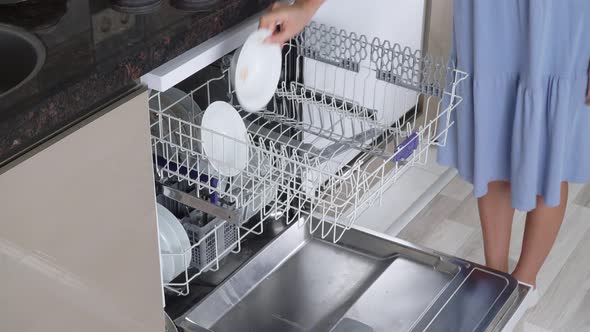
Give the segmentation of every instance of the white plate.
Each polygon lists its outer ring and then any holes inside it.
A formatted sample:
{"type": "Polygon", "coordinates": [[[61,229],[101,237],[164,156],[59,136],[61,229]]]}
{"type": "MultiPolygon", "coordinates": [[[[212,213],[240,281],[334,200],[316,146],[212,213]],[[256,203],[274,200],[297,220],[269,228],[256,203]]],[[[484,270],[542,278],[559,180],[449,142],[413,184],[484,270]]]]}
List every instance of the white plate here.
{"type": "Polygon", "coordinates": [[[164,283],[169,283],[174,277],[174,262],[172,256],[163,255],[161,254],[167,253],[165,254],[171,253],[170,246],[167,239],[164,238],[164,236],[160,235],[160,257],[162,278],[164,283]]]}
{"type": "Polygon", "coordinates": [[[281,76],[282,57],[281,46],[275,43],[265,43],[264,40],[273,33],[269,30],[265,29],[260,29],[251,34],[237,54],[238,58],[235,66],[234,83],[238,100],[243,109],[250,112],[258,111],[264,109],[275,94],[281,76]]]}
{"type": "Polygon", "coordinates": [[[158,221],[160,229],[160,234],[168,246],[166,250],[161,252],[171,253],[176,255],[170,255],[162,256],[163,266],[162,265],[164,282],[169,282],[181,273],[183,273],[190,263],[192,256],[191,246],[186,232],[176,217],[168,210],[160,204],[157,204],[158,221]],[[169,272],[170,266],[172,264],[172,273],[169,272]],[[168,262],[170,259],[171,263],[168,262]]]}
{"type": "Polygon", "coordinates": [[[174,235],[174,240],[177,240],[174,243],[173,249],[175,253],[184,253],[184,256],[179,256],[175,257],[175,267],[176,273],[183,273],[187,269],[190,264],[192,257],[191,242],[190,244],[189,238],[186,231],[179,221],[170,211],[166,210],[167,211],[163,213],[168,213],[170,220],[168,224],[170,225],[173,231],[174,235]]]}
{"type": "Polygon", "coordinates": [[[202,129],[201,136],[203,152],[206,154],[210,163],[220,174],[227,176],[236,176],[248,166],[249,152],[247,130],[242,118],[236,110],[229,103],[219,101],[211,104],[205,112],[201,123],[202,129]]]}
{"type": "Polygon", "coordinates": [[[230,71],[229,71],[231,87],[235,90],[236,77],[235,75],[236,71],[237,63],[242,47],[241,47],[236,50],[232,56],[231,62],[230,65],[230,71]]]}
{"type": "Polygon", "coordinates": [[[165,283],[169,283],[175,276],[174,256],[170,255],[162,255],[165,254],[172,254],[172,230],[169,226],[165,219],[158,214],[158,226],[159,230],[160,250],[161,271],[164,284],[165,283]]]}

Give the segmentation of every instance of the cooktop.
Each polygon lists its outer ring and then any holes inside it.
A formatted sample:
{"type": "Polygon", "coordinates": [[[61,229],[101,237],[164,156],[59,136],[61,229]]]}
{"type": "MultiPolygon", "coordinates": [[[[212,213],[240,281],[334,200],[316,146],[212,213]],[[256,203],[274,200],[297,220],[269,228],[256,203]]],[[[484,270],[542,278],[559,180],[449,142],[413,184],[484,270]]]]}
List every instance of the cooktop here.
{"type": "MultiPolygon", "coordinates": [[[[34,75],[27,75],[28,71],[23,71],[21,83],[0,90],[0,98],[0,165],[29,149],[51,135],[87,116],[135,86],[140,76],[144,74],[247,18],[265,9],[273,0],[20,0],[0,0],[0,54],[3,48],[13,48],[18,45],[28,52],[29,63],[40,62],[40,70],[30,70],[34,75]],[[5,35],[10,36],[10,43],[3,39],[5,35]]],[[[11,63],[19,63],[21,59],[15,58],[11,63]]],[[[20,54],[12,50],[11,54],[20,54]]]]}

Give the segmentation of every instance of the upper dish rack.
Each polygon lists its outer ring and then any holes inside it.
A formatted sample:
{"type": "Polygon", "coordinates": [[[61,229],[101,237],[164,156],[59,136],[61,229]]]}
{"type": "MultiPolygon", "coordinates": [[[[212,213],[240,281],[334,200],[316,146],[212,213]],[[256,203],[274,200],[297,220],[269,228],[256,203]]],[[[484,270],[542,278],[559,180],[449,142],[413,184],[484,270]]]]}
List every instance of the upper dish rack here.
{"type": "MultiPolygon", "coordinates": [[[[150,98],[152,141],[157,174],[161,181],[173,180],[187,183],[195,189],[191,192],[205,211],[224,216],[223,220],[239,230],[234,245],[229,244],[224,252],[216,252],[215,259],[191,274],[187,266],[183,282],[167,285],[172,288],[184,287],[201,272],[218,267],[220,258],[231,251],[239,251],[239,242],[248,234],[262,232],[265,220],[285,216],[289,223],[296,221],[309,226],[311,230],[336,243],[366,208],[380,203],[382,194],[413,164],[426,162],[433,145],[445,145],[448,128],[453,124],[450,115],[462,99],[457,94],[457,85],[468,76],[442,60],[375,38],[370,41],[366,36],[312,23],[300,34],[284,47],[283,76],[274,97],[265,110],[253,113],[242,111],[232,88],[229,70],[225,69],[173,103],[164,104],[161,93],[154,93],[150,98]],[[226,142],[220,149],[247,148],[249,152],[249,164],[235,177],[224,176],[211,166],[211,159],[201,149],[201,134],[208,130],[200,125],[205,108],[217,100],[227,101],[239,110],[248,130],[247,142],[215,132],[211,133],[226,142]],[[193,105],[188,117],[178,116],[173,106],[188,101],[193,105]],[[253,216],[259,216],[255,222],[245,223],[253,216]],[[200,100],[198,107],[192,100],[200,100]]],[[[192,250],[205,244],[207,238],[217,239],[217,227],[193,245],[192,250]]],[[[218,164],[228,162],[224,160],[214,160],[218,164]]],[[[186,295],[186,289],[177,293],[186,295]]]]}

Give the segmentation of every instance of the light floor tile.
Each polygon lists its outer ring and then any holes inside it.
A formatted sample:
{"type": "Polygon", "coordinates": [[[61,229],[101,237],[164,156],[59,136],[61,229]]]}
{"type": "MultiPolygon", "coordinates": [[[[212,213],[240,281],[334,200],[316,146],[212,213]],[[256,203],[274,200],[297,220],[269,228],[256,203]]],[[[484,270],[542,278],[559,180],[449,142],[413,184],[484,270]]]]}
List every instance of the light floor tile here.
{"type": "MultiPolygon", "coordinates": [[[[527,313],[517,327],[517,332],[541,332],[590,331],[590,260],[588,259],[590,250],[590,185],[579,185],[571,184],[570,189],[570,203],[562,228],[552,251],[539,274],[538,281],[542,296],[538,305],[527,313]]],[[[464,193],[468,190],[459,179],[454,179],[416,218],[401,231],[399,237],[419,245],[455,255],[480,264],[484,263],[483,245],[476,200],[472,195],[464,193]]],[[[510,267],[514,267],[519,257],[525,225],[525,213],[517,211],[514,219],[510,255],[510,267]]]]}
{"type": "Polygon", "coordinates": [[[473,186],[469,183],[463,180],[459,177],[455,177],[441,192],[442,195],[450,197],[457,200],[462,201],[469,195],[473,192],[473,186]]]}
{"type": "Polygon", "coordinates": [[[576,204],[588,207],[590,207],[590,185],[587,185],[582,187],[574,198],[573,202],[576,204]]]}
{"type": "MultiPolygon", "coordinates": [[[[566,325],[578,325],[580,318],[578,312],[587,300],[588,293],[590,286],[590,264],[587,264],[588,260],[588,252],[590,252],[590,232],[586,232],[574,251],[569,257],[561,257],[564,261],[563,266],[559,273],[548,288],[544,292],[539,304],[532,310],[530,314],[525,316],[525,320],[543,328],[559,331],[566,331],[566,325]]],[[[582,310],[588,310],[587,307],[582,310]]]]}

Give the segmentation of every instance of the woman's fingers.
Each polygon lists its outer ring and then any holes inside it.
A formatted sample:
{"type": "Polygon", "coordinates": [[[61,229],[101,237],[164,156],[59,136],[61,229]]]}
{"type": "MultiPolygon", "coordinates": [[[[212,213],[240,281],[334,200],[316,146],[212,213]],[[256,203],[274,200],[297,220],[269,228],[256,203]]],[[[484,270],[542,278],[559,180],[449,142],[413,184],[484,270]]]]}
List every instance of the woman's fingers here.
{"type": "Polygon", "coordinates": [[[275,12],[271,12],[269,13],[264,15],[260,20],[259,27],[271,30],[275,30],[278,22],[279,22],[281,17],[282,17],[281,13],[275,12]]]}
{"type": "Polygon", "coordinates": [[[282,9],[286,5],[279,2],[274,2],[270,7],[269,11],[262,16],[260,20],[259,27],[274,30],[278,24],[279,19],[284,19],[285,13],[282,9]]]}
{"type": "Polygon", "coordinates": [[[265,42],[272,43],[277,43],[282,45],[283,44],[293,37],[283,28],[280,32],[276,31],[270,36],[265,39],[265,42]]]}
{"type": "Polygon", "coordinates": [[[273,34],[265,40],[267,42],[283,44],[292,38],[304,28],[323,1],[317,0],[313,3],[301,0],[292,5],[277,2],[272,5],[270,11],[265,14],[260,20],[259,28],[264,28],[273,31],[273,34]],[[280,25],[280,29],[276,28],[280,25]]]}

